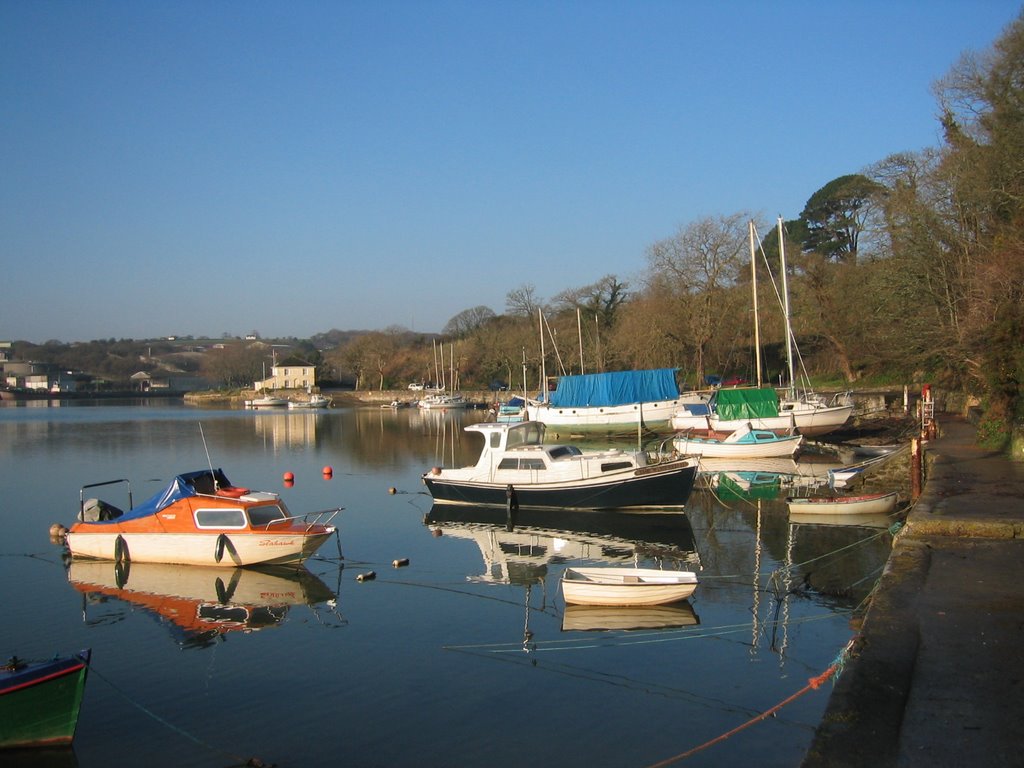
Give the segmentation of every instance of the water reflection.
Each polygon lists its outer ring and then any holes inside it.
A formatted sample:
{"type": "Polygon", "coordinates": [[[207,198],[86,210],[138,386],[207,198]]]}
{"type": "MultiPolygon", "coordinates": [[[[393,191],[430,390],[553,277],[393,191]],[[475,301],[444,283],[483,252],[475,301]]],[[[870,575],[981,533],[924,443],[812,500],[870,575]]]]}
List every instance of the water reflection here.
{"type": "Polygon", "coordinates": [[[332,609],[337,597],[320,579],[305,569],[236,569],[144,563],[117,565],[107,561],[73,560],[68,567],[68,582],[83,595],[83,622],[90,626],[117,622],[138,607],[166,624],[178,644],[187,648],[207,648],[224,635],[235,632],[245,634],[280,625],[293,605],[325,605],[332,609]]]}
{"type": "Polygon", "coordinates": [[[674,604],[654,606],[620,606],[566,605],[563,612],[562,623],[562,631],[623,631],[659,629],[672,629],[699,625],[699,618],[689,602],[685,600],[674,604]]]}
{"type": "Polygon", "coordinates": [[[479,547],[484,566],[482,573],[469,579],[476,581],[528,585],[542,582],[547,575],[549,566],[583,561],[612,564],[635,564],[646,560],[672,569],[698,570],[700,566],[691,525],[684,513],[630,513],[591,511],[517,510],[510,519],[504,510],[472,506],[434,505],[423,521],[437,535],[472,541],[479,547]]]}

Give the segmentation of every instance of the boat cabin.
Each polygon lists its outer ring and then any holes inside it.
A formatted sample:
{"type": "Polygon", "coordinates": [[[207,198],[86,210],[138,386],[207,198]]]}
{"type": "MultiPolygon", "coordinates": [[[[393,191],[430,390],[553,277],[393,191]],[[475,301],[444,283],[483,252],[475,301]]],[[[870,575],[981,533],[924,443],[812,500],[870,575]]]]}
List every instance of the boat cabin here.
{"type": "MultiPolygon", "coordinates": [[[[467,426],[465,431],[481,433],[484,439],[484,445],[474,469],[486,471],[492,480],[499,480],[507,472],[526,470],[551,470],[571,464],[587,463],[586,475],[616,471],[646,465],[646,455],[641,452],[627,454],[617,449],[602,451],[583,452],[578,446],[563,444],[543,444],[546,425],[537,421],[525,421],[514,423],[478,423],[467,426]]],[[[582,469],[571,470],[578,474],[582,469]]]]}

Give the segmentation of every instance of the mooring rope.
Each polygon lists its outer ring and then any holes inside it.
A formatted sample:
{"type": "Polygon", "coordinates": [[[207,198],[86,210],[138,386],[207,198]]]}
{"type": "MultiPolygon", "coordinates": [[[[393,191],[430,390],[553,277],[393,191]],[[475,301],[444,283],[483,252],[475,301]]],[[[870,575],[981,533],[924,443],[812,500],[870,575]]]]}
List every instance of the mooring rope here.
{"type": "Polygon", "coordinates": [[[267,763],[255,757],[247,758],[242,757],[217,747],[203,740],[165,719],[134,699],[112,681],[97,670],[93,664],[88,664],[90,673],[100,678],[113,690],[133,706],[157,722],[192,742],[212,752],[237,762],[238,765],[272,768],[273,764],[267,763]]]}
{"type": "Polygon", "coordinates": [[[650,765],[646,768],[662,768],[671,764],[688,758],[716,744],[720,743],[751,726],[768,718],[809,691],[816,690],[841,670],[854,644],[858,637],[853,637],[828,668],[818,676],[809,679],[807,685],[785,699],[742,724],[702,744],[687,751],[650,765]]]}

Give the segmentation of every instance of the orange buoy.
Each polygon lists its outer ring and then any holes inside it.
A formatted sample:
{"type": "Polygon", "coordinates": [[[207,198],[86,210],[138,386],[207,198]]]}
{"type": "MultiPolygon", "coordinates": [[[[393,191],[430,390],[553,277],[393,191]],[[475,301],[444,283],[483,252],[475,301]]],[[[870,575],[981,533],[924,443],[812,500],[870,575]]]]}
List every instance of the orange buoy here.
{"type": "Polygon", "coordinates": [[[322,473],[325,478],[330,478],[333,474],[333,468],[329,465],[322,468],[322,473]]]}
{"type": "Polygon", "coordinates": [[[284,481],[289,482],[294,481],[294,474],[290,471],[286,471],[283,475],[284,481]]]}

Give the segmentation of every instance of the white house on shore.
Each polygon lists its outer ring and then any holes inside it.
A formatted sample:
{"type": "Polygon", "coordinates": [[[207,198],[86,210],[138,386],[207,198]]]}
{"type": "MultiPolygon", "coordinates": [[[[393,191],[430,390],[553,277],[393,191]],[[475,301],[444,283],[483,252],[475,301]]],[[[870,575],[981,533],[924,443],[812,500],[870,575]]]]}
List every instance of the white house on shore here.
{"type": "Polygon", "coordinates": [[[296,357],[292,356],[274,364],[271,368],[271,375],[267,378],[254,382],[255,391],[282,389],[299,389],[310,390],[316,386],[315,375],[315,366],[296,357]]]}

